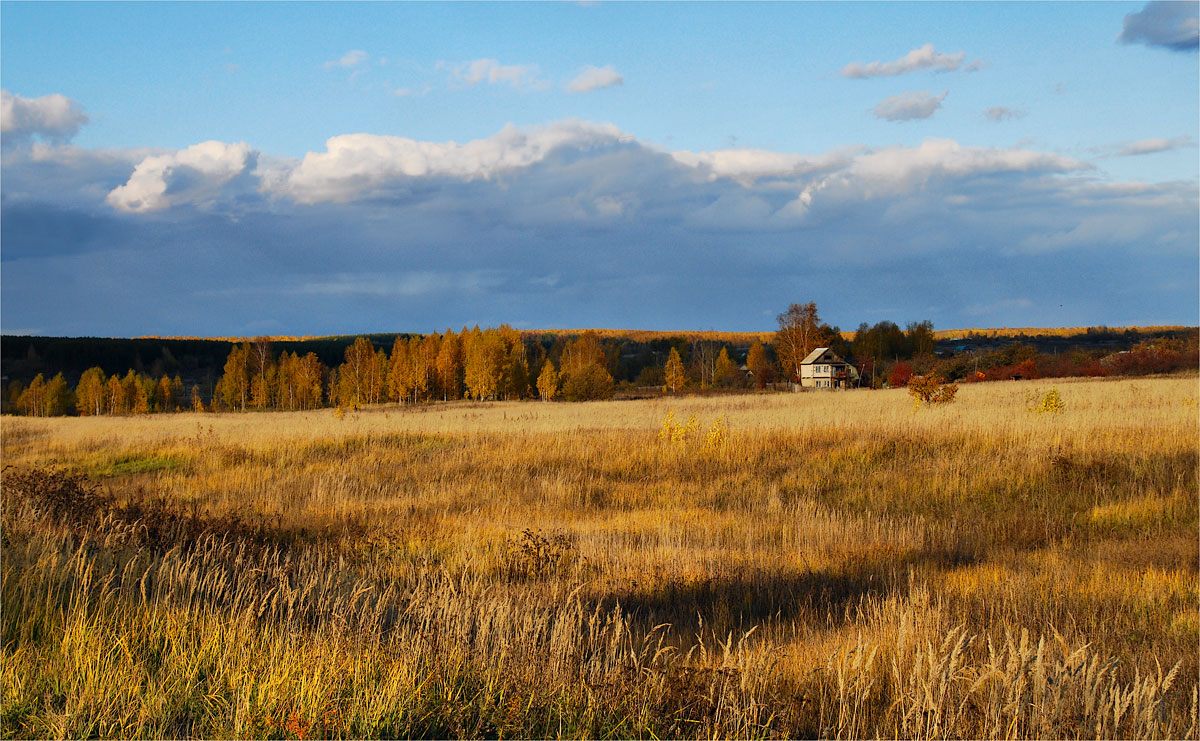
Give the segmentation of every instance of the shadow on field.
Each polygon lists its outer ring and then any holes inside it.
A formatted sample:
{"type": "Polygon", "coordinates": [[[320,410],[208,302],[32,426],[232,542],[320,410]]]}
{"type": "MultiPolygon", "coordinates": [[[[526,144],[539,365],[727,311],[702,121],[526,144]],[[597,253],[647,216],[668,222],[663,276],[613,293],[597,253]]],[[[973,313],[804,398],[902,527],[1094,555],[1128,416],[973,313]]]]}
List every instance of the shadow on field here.
{"type": "Polygon", "coordinates": [[[907,595],[914,575],[975,562],[971,555],[916,551],[863,557],[853,557],[832,568],[789,571],[768,571],[758,570],[699,578],[675,578],[655,584],[644,584],[634,581],[613,589],[597,601],[600,607],[620,606],[632,619],[649,627],[665,622],[676,626],[695,625],[699,619],[715,631],[746,630],[765,621],[799,624],[812,628],[836,628],[855,620],[860,605],[889,597],[907,595]]]}

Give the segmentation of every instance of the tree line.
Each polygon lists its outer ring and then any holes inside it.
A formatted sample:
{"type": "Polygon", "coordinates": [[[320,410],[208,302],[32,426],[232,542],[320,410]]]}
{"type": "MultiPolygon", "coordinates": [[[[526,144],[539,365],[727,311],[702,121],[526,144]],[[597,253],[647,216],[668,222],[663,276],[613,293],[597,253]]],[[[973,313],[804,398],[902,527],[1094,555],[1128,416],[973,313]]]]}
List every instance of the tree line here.
{"type": "Polygon", "coordinates": [[[48,379],[40,372],[27,385],[12,380],[2,396],[6,410],[33,416],[131,414],[180,411],[309,410],[324,407],[356,408],[379,403],[420,403],[455,400],[583,400],[612,398],[618,387],[637,394],[656,387],[669,394],[686,390],[767,389],[798,381],[801,361],[817,347],[828,347],[857,367],[863,387],[903,387],[913,375],[932,374],[953,381],[1167,372],[1196,365],[1196,333],[1147,339],[1122,352],[1082,351],[1049,355],[1018,343],[990,352],[937,353],[931,321],[909,322],[905,329],[890,321],[860,325],[850,338],[820,319],[816,304],[794,304],[777,317],[779,328],[767,343],[756,337],[748,348],[724,341],[715,333],[656,337],[643,342],[590,330],[575,335],[522,333],[508,325],[420,335],[374,335],[341,342],[336,362],[326,363],[331,347],[302,353],[295,342],[261,338],[230,344],[218,377],[206,384],[164,372],[161,358],[149,372],[134,369],[108,376],[99,365],[84,370],[73,389],[61,372],[48,379]]]}

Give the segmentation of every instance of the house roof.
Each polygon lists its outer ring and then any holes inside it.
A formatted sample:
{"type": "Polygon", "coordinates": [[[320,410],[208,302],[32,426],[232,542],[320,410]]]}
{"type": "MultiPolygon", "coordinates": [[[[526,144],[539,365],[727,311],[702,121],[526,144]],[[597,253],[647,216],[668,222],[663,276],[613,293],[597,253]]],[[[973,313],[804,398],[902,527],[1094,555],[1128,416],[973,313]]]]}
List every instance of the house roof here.
{"type": "Polygon", "coordinates": [[[816,362],[823,354],[830,349],[827,347],[819,347],[815,349],[801,361],[801,364],[811,364],[816,362]]]}

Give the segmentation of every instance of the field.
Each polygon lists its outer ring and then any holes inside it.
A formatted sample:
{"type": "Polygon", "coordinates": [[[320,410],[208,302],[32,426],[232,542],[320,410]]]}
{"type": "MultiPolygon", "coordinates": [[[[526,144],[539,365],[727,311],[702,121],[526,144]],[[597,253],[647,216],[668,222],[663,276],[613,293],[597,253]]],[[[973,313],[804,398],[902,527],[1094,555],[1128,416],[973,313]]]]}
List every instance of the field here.
{"type": "Polygon", "coordinates": [[[753,395],[570,404],[527,402],[372,408],[363,411],[3,420],[2,730],[5,737],[1027,737],[1196,738],[1198,637],[1197,378],[1055,381],[1066,408],[1060,413],[1031,412],[1052,384],[1044,381],[967,384],[951,406],[915,409],[903,390],[753,395]]]}

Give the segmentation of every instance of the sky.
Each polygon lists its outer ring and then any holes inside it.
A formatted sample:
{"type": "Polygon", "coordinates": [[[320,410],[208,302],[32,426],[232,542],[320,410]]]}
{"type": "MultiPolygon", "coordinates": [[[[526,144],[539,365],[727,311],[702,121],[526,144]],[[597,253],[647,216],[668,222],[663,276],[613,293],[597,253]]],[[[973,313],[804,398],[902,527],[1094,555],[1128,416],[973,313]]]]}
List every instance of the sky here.
{"type": "Polygon", "coordinates": [[[816,301],[823,320],[851,330],[861,322],[931,320],[937,328],[1197,324],[1200,301],[1200,88],[1198,3],[28,3],[0,2],[0,332],[56,335],[307,335],[434,331],[464,326],[768,331],[790,303],[816,301]]]}

